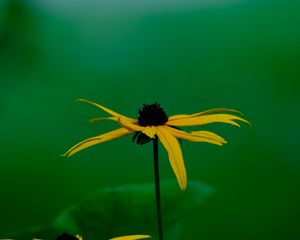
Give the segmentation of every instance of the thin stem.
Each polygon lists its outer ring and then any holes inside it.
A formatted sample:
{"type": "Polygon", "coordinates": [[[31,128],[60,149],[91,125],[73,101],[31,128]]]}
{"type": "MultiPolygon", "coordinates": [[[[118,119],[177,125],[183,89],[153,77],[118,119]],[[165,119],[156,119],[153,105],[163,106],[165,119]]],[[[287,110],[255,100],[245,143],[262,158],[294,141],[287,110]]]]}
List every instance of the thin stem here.
{"type": "Polygon", "coordinates": [[[163,232],[162,219],[161,212],[160,193],[160,185],[159,170],[158,151],[158,140],[157,136],[154,140],[153,138],[153,147],[154,161],[154,165],[155,183],[156,203],[157,218],[158,232],[159,240],[163,240],[163,232]]]}

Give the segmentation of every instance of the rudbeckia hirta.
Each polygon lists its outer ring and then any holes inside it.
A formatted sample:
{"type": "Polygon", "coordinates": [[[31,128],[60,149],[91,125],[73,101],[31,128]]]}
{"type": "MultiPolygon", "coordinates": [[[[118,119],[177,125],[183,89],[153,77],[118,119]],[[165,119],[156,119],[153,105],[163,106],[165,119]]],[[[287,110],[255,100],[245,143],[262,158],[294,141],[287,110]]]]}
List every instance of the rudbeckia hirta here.
{"type": "MultiPolygon", "coordinates": [[[[147,235],[132,235],[128,236],[124,236],[120,237],[112,238],[109,240],[138,240],[147,238],[151,238],[151,236],[147,235]]],[[[85,240],[79,235],[74,236],[67,233],[65,233],[57,237],[57,240],[85,240]]]]}
{"type": "Polygon", "coordinates": [[[178,139],[181,139],[193,142],[205,142],[222,146],[223,144],[227,143],[225,139],[215,133],[208,131],[192,131],[188,132],[182,130],[178,127],[195,126],[199,126],[214,123],[225,123],[239,127],[240,127],[238,121],[249,123],[248,121],[241,117],[233,114],[240,114],[240,112],[232,109],[220,108],[213,109],[192,114],[181,114],[168,117],[160,105],[156,103],[148,105],[145,103],[140,111],[137,120],[123,115],[94,102],[83,99],[78,99],[78,101],[84,102],[96,106],[110,115],[109,117],[92,119],[91,122],[95,122],[105,120],[109,120],[117,122],[120,126],[120,128],[85,140],[70,148],[64,155],[65,156],[69,157],[82,150],[89,147],[130,134],[134,134],[133,139],[139,144],[143,144],[154,139],[158,138],[166,150],[168,154],[170,164],[173,170],[181,189],[185,191],[187,184],[187,176],[182,153],[178,139]]]}
{"type": "Polygon", "coordinates": [[[133,235],[129,236],[126,236],[109,239],[112,240],[136,240],[148,238],[151,238],[151,236],[147,235],[133,235]]]}

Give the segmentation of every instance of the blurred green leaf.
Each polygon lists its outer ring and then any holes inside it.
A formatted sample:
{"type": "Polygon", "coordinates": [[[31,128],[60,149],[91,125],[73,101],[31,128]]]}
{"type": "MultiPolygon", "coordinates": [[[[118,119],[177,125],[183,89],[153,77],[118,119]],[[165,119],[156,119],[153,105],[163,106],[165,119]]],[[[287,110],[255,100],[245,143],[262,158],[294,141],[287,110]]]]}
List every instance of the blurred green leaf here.
{"type": "MultiPolygon", "coordinates": [[[[129,234],[151,234],[155,239],[156,233],[156,216],[154,186],[153,184],[133,184],[99,190],[79,203],[68,208],[59,215],[52,225],[34,228],[29,230],[18,233],[15,237],[18,239],[28,239],[35,237],[46,239],[54,239],[59,234],[65,232],[83,235],[85,240],[106,239],[129,234]]],[[[204,203],[208,196],[213,192],[212,188],[200,182],[194,181],[190,181],[186,192],[181,192],[176,181],[165,181],[161,183],[162,199],[162,210],[166,239],[180,239],[181,220],[204,203]]]]}

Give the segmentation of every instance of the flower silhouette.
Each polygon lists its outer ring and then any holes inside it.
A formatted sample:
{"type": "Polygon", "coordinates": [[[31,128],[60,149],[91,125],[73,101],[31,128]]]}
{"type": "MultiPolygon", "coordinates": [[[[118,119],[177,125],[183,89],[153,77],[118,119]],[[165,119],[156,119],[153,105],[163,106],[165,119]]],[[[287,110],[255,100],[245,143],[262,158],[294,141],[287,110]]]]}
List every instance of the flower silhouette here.
{"type": "Polygon", "coordinates": [[[181,189],[185,191],[187,184],[187,177],[184,162],[180,145],[177,139],[181,140],[181,139],[193,142],[205,142],[222,146],[223,144],[227,143],[225,139],[215,133],[208,131],[191,131],[189,132],[179,129],[179,127],[192,126],[199,126],[217,122],[224,123],[240,127],[238,121],[249,123],[248,121],[241,117],[232,114],[240,114],[240,112],[236,110],[223,108],[217,108],[193,114],[181,114],[168,117],[160,105],[156,103],[148,105],[144,104],[142,109],[140,109],[138,119],[133,119],[113,111],[101,105],[91,101],[83,99],[78,99],[78,101],[85,102],[101,109],[110,115],[109,117],[91,119],[91,122],[96,122],[104,120],[111,120],[117,122],[121,127],[117,129],[82,141],[70,148],[63,156],[69,157],[78,152],[91,146],[112,140],[126,135],[133,134],[133,140],[137,142],[137,144],[144,144],[156,138],[158,138],[167,151],[170,163],[181,189]]]}

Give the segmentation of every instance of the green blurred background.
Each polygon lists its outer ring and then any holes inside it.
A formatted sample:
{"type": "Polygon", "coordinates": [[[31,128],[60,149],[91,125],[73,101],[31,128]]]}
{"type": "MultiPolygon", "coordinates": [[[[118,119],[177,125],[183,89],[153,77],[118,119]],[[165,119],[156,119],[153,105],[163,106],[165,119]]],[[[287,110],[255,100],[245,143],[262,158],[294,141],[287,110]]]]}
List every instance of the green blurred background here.
{"type": "MultiPolygon", "coordinates": [[[[115,123],[104,122],[93,125],[86,123],[90,117],[107,116],[97,109],[82,103],[74,103],[74,99],[81,97],[93,100],[129,116],[136,117],[138,109],[144,103],[160,102],[168,114],[191,113],[215,107],[239,108],[252,123],[253,127],[244,126],[240,129],[219,124],[205,127],[224,136],[230,142],[224,147],[184,142],[182,146],[189,179],[200,180],[214,187],[216,192],[203,208],[186,217],[184,225],[183,239],[198,239],[207,240],[300,239],[300,155],[299,151],[300,115],[300,2],[296,0],[275,1],[259,0],[184,0],[148,1],[144,0],[84,1],[34,0],[28,1],[0,0],[0,115],[1,137],[0,166],[0,233],[49,222],[64,208],[99,188],[129,183],[149,182],[153,181],[151,145],[135,146],[129,136],[88,149],[69,159],[58,156],[78,141],[118,127],[115,123]]],[[[174,178],[165,151],[161,148],[161,175],[163,179],[174,178]]]]}

